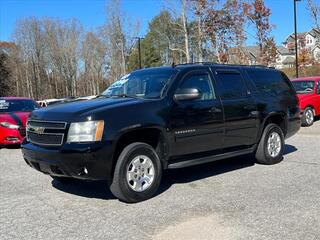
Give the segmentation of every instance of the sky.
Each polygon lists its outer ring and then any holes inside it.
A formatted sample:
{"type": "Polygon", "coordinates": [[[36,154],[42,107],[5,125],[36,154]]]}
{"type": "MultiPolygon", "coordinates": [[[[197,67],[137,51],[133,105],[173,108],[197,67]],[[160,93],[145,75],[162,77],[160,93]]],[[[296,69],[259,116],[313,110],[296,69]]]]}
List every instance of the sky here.
{"type": "MultiPolygon", "coordinates": [[[[105,21],[106,10],[106,6],[109,0],[0,0],[0,41],[11,41],[17,20],[27,17],[33,16],[38,17],[52,17],[62,19],[78,18],[86,30],[93,30],[97,27],[101,26],[105,21]]],[[[281,44],[285,39],[289,35],[293,32],[293,0],[265,0],[265,4],[270,8],[272,13],[271,18],[271,23],[275,25],[273,32],[277,44],[281,44]]],[[[148,22],[162,9],[164,5],[163,1],[157,0],[122,0],[121,8],[131,20],[137,19],[141,25],[141,36],[145,35],[148,27],[148,22]]],[[[297,3],[298,32],[304,32],[310,30],[312,26],[312,22],[307,9],[307,0],[303,0],[297,3]]],[[[251,45],[256,42],[250,35],[246,45],[251,45]]],[[[250,29],[250,34],[254,34],[250,29]]]]}

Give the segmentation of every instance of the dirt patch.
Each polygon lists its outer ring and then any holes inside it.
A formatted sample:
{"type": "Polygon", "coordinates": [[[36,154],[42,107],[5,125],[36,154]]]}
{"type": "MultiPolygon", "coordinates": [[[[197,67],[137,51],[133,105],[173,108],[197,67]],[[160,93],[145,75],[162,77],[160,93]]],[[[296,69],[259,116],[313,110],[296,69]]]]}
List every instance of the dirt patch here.
{"type": "Polygon", "coordinates": [[[166,240],[171,239],[180,240],[199,240],[197,239],[206,240],[210,240],[214,239],[223,240],[228,240],[239,239],[240,233],[241,231],[235,227],[228,226],[212,215],[204,217],[197,217],[189,219],[186,221],[168,227],[153,237],[154,240],[166,240]]]}

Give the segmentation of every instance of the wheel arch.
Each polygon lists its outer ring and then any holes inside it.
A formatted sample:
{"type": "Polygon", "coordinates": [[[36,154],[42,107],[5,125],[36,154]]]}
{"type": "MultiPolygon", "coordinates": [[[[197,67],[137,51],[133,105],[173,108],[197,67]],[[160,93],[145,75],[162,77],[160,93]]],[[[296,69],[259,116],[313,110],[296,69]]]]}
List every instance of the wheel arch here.
{"type": "Polygon", "coordinates": [[[314,112],[315,117],[317,115],[315,111],[316,111],[315,107],[311,104],[307,104],[303,110],[303,111],[307,108],[312,108],[314,112]]]}
{"type": "Polygon", "coordinates": [[[272,112],[265,117],[263,122],[262,123],[262,127],[260,128],[259,137],[259,142],[261,138],[264,130],[267,125],[271,123],[278,125],[282,130],[285,137],[287,133],[287,127],[286,114],[282,112],[272,112]]]}
{"type": "Polygon", "coordinates": [[[113,178],[114,169],[119,156],[124,148],[128,145],[135,142],[140,142],[148,144],[152,146],[157,152],[159,156],[163,168],[166,168],[167,165],[168,147],[165,131],[162,127],[158,126],[149,126],[147,127],[139,127],[124,131],[118,135],[115,142],[114,153],[112,159],[112,166],[111,173],[113,178]]]}

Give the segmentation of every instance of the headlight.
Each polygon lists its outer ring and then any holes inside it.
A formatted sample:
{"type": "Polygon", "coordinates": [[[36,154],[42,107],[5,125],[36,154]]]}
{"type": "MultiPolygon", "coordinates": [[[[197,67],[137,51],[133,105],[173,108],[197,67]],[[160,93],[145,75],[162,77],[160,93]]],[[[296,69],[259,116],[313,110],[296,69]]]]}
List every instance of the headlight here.
{"type": "Polygon", "coordinates": [[[101,141],[103,133],[104,125],[104,121],[100,120],[101,121],[91,121],[83,122],[71,123],[68,134],[67,142],[90,142],[101,141]]]}
{"type": "Polygon", "coordinates": [[[11,129],[19,129],[19,126],[15,124],[12,124],[8,122],[0,122],[0,125],[3,127],[11,129]]]}

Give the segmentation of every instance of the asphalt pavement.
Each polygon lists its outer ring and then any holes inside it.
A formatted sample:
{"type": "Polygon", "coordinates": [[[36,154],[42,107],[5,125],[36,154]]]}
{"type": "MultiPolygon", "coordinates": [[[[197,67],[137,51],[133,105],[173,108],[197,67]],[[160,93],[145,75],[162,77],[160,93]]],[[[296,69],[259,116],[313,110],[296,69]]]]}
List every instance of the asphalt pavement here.
{"type": "Polygon", "coordinates": [[[0,150],[0,239],[151,239],[184,239],[216,239],[220,240],[229,239],[296,239],[311,240],[320,239],[320,120],[309,128],[302,128],[299,133],[286,141],[285,158],[281,163],[270,166],[255,164],[252,156],[244,156],[188,168],[166,171],[158,195],[150,200],[136,204],[126,204],[114,199],[103,182],[82,182],[78,181],[68,185],[63,185],[38,172],[26,165],[18,148],[0,150]]]}

